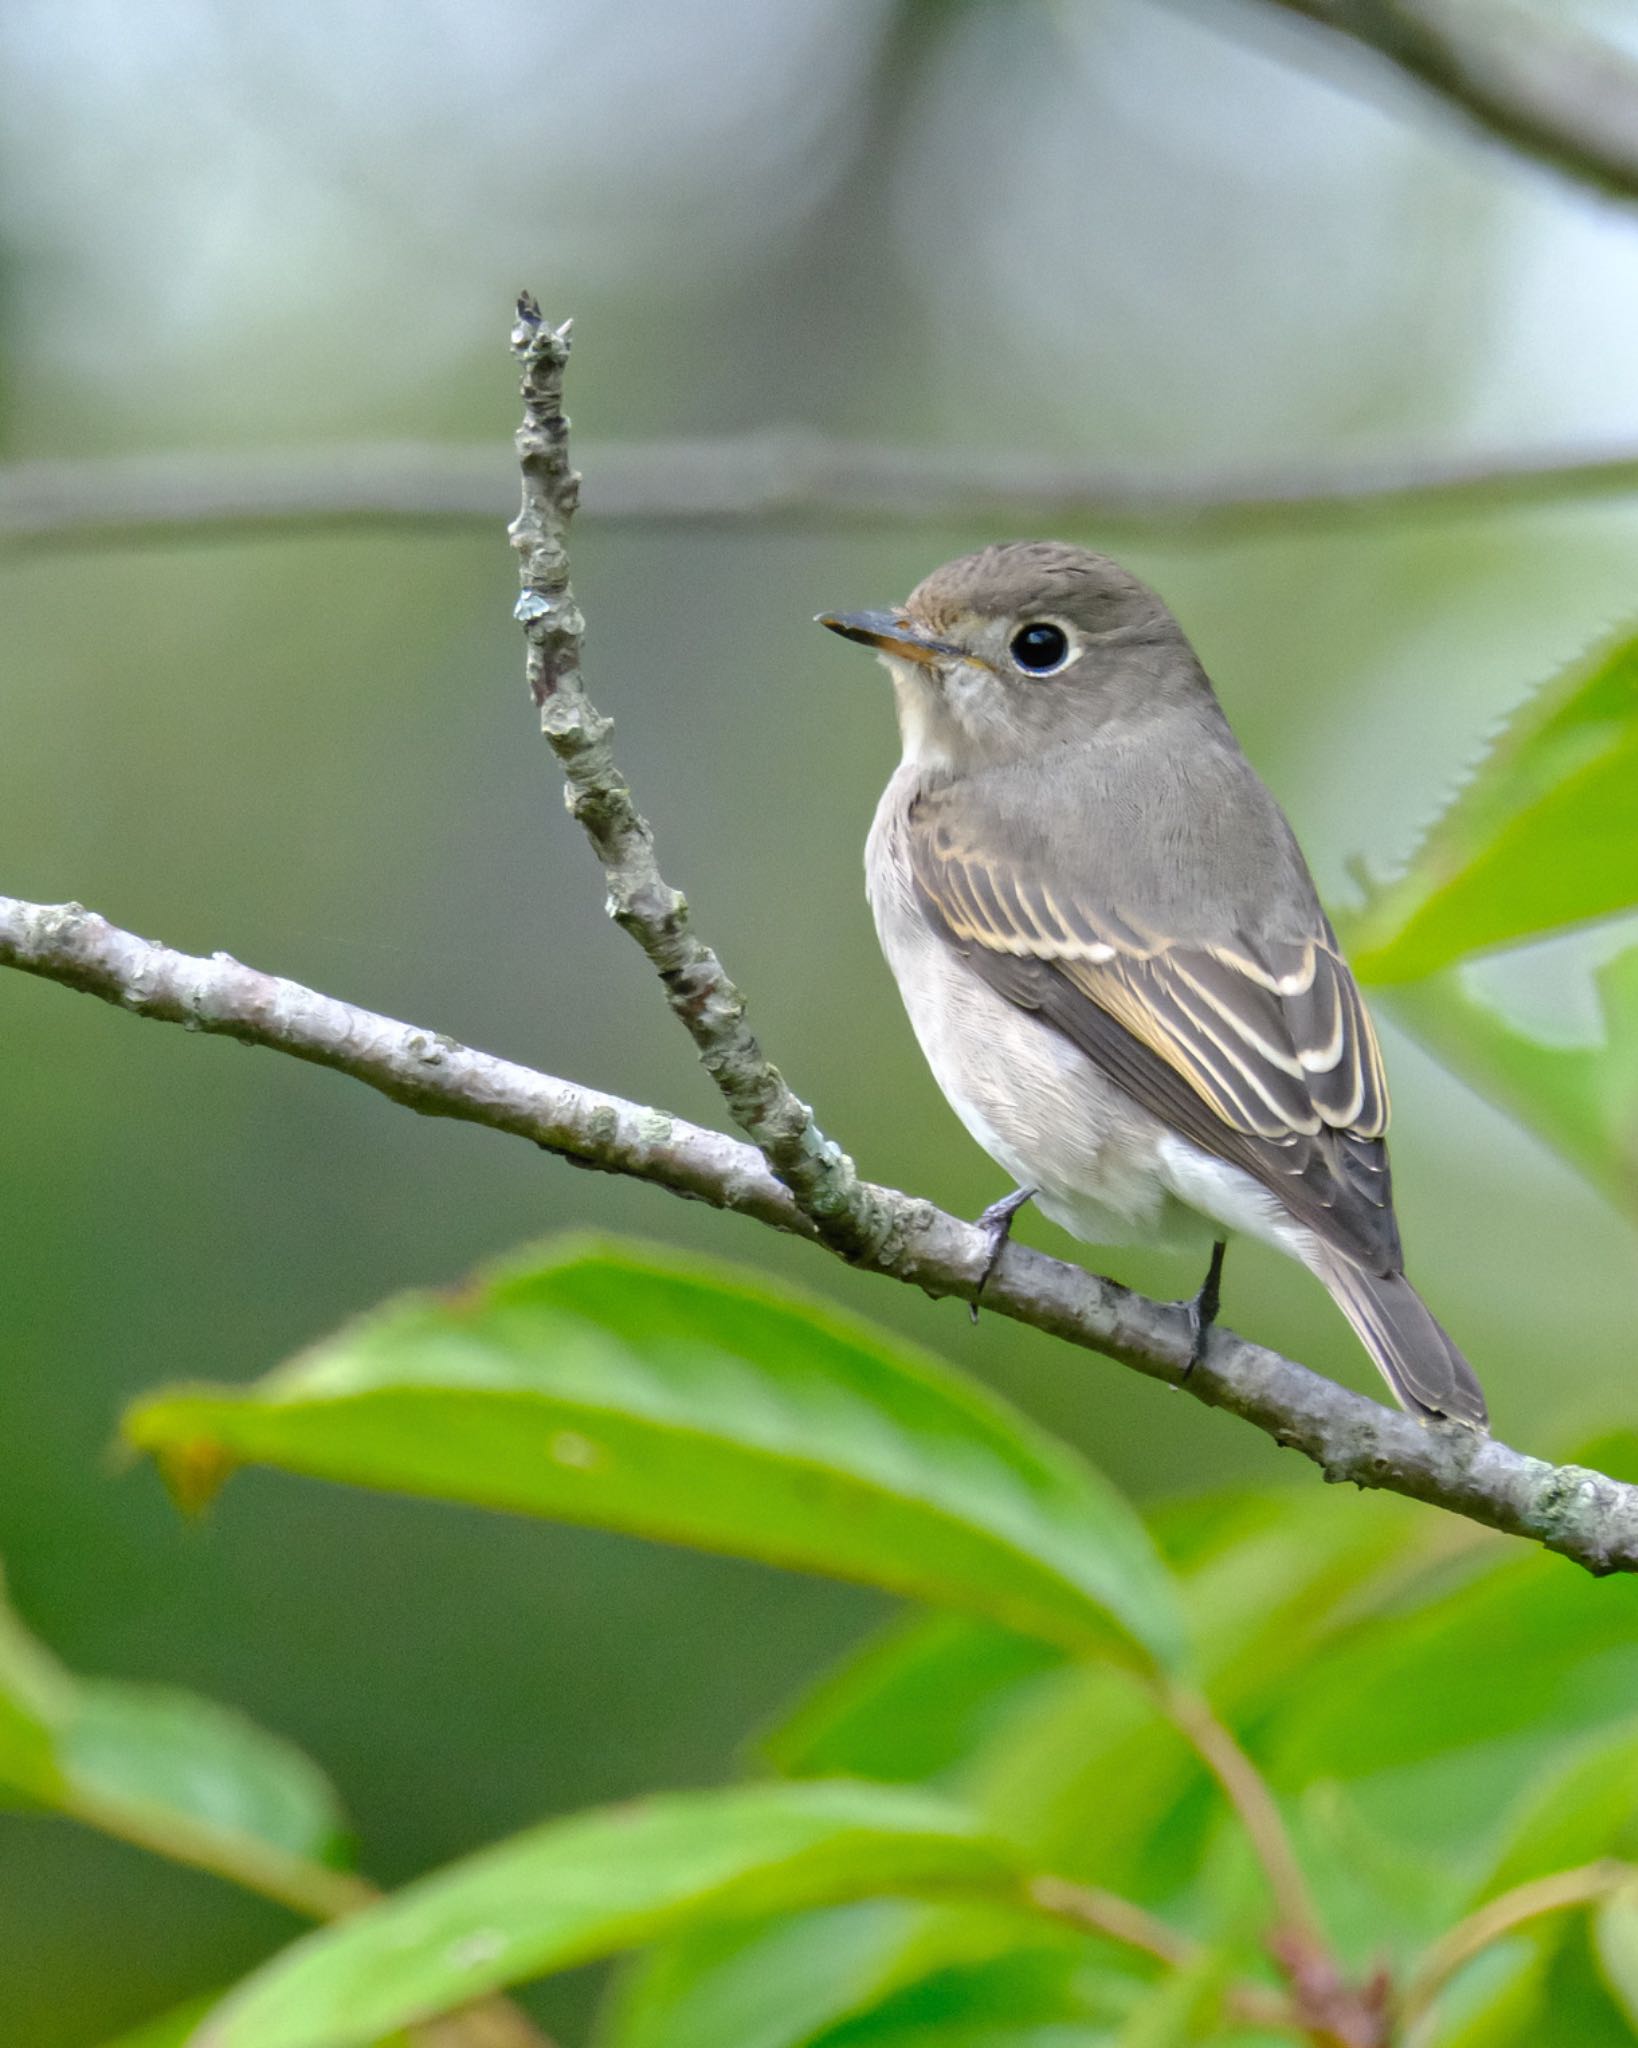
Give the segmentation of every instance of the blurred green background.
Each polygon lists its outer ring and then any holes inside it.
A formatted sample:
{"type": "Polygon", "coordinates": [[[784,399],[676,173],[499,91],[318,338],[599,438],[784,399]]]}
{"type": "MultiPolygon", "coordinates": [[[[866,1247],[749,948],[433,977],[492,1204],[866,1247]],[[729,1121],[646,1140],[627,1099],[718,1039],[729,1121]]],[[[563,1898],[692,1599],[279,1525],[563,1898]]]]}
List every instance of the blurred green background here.
{"type": "MultiPolygon", "coordinates": [[[[583,441],[799,424],[853,436],[1178,468],[1635,437],[1638,225],[1489,146],[1257,6],[856,0],[415,0],[247,11],[205,1],[13,0],[0,20],[0,422],[6,459],[510,435],[516,408],[505,334],[520,285],[577,322],[572,407],[583,441]]],[[[533,1816],[660,1785],[712,1782],[775,1703],[885,1610],[868,1594],[599,1537],[246,1476],[204,1527],[182,1527],[150,1474],[120,1475],[107,1454],[121,1404],[159,1380],[249,1376],[382,1295],[566,1224],[606,1225],[762,1262],[917,1335],[1069,1435],[1140,1498],[1241,1478],[1313,1486],[1258,1436],[1109,1365],[851,1274],[769,1234],[395,1108],[341,1079],[3,976],[0,991],[0,1545],[20,1610],[76,1668],[195,1685],[301,1741],[340,1781],[379,1879],[392,1882],[533,1816]]],[[[718,1106],[636,954],[602,919],[602,888],[525,705],[502,494],[492,530],[239,539],[0,558],[0,889],[44,901],[73,897],[172,945],[236,956],[586,1082],[719,1122],[718,1106]]],[[[992,529],[734,531],[583,524],[575,548],[593,688],[663,851],[784,1071],[868,1173],[973,1213],[1001,1189],[926,1077],[876,950],[860,886],[861,841],[895,747],[884,679],[807,623],[817,608],[884,603],[992,529]]],[[[1500,714],[1537,680],[1638,610],[1638,509],[1604,503],[1340,522],[1214,539],[1076,531],[1130,560],[1178,609],[1335,902],[1353,853],[1387,871],[1500,714]]],[[[1581,1181],[1388,1029],[1401,1211],[1413,1272],[1484,1374],[1501,1434],[1543,1452],[1631,1415],[1632,1237],[1581,1181]]],[[[240,1971],[290,1927],[277,1911],[63,1824],[0,1816],[0,2018],[7,2047],[70,2048],[240,1971]]],[[[1233,1324],[1363,1388],[1371,1370],[1316,1286],[1269,1254],[1236,1248],[1225,1307],[1233,1324]]],[[[1487,994],[1566,1043],[1591,1030],[1588,972],[1623,936],[1607,930],[1486,971],[1487,994]]],[[[1199,1276],[1162,1258],[1119,1255],[1119,1276],[1174,1295],[1199,1276]]],[[[538,1995],[547,2017],[573,2025],[589,1987],[571,1978],[538,1995]]],[[[1582,7],[1588,22],[1633,41],[1629,9],[1582,7]]]]}

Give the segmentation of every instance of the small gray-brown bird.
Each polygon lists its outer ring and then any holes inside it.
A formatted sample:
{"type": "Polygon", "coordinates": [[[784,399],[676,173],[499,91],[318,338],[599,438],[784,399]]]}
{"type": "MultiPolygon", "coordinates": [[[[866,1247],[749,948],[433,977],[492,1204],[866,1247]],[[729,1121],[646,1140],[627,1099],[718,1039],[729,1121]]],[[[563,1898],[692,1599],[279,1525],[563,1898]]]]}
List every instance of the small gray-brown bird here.
{"type": "Polygon", "coordinates": [[[1287,820],[1239,747],[1183,630],[1157,595],[1109,559],[1064,543],[995,545],[936,570],[897,611],[820,615],[824,626],[876,649],[894,682],[904,755],[878,806],[866,853],[868,888],[881,943],[934,1076],[969,1132],[1018,1184],[984,1215],[997,1257],[1015,1210],[1030,1198],[1076,1237],[1098,1244],[1216,1242],[1196,1307],[1197,1350],[1215,1313],[1225,1234],[1244,1230],[1302,1261],[1329,1289],[1404,1406],[1484,1429],[1487,1405],[1472,1370],[1405,1277],[1385,1144],[1389,1104],[1375,1033],[1287,820]]]}

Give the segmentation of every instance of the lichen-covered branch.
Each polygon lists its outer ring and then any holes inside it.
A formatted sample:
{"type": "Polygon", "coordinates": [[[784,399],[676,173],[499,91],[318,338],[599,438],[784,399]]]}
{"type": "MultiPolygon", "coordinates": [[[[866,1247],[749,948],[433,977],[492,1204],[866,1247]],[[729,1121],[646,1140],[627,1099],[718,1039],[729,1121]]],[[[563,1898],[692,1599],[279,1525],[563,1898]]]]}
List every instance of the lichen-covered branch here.
{"type": "Polygon", "coordinates": [[[1503,0],[1476,5],[1470,0],[1267,0],[1270,4],[1361,45],[1434,94],[1477,127],[1516,150],[1606,195],[1638,198],[1638,66],[1612,44],[1579,34],[1547,8],[1528,8],[1503,0]]]}
{"type": "MultiPolygon", "coordinates": [[[[588,475],[581,517],[618,525],[695,524],[768,530],[912,528],[929,524],[1233,539],[1379,515],[1459,513],[1638,493],[1638,450],[1629,445],[1391,456],[1165,469],[1126,469],[1097,459],[847,441],[791,426],[692,441],[595,442],[581,449],[588,475]]],[[[436,531],[491,527],[505,505],[515,474],[502,452],[486,444],[373,442],[291,451],[247,450],[39,460],[0,465],[0,552],[194,543],[223,538],[301,536],[332,530],[436,531]]]]}
{"type": "Polygon", "coordinates": [[[207,959],[176,952],[120,929],[78,904],[35,905],[0,895],[0,964],[48,978],[145,1017],[273,1048],[351,1076],[422,1114],[457,1118],[522,1137],[579,1164],[627,1174],[799,1234],[812,1234],[794,1203],[755,1151],[719,1133],[475,1050],[437,1032],[404,1024],[239,963],[222,951],[207,959]]]}
{"type": "MultiPolygon", "coordinates": [[[[429,1029],[395,1021],[217,954],[207,959],[176,952],[118,928],[78,905],[37,905],[0,895],[0,965],[46,978],[143,1016],[265,1047],[344,1073],[422,1114],[452,1117],[517,1136],[582,1165],[636,1178],[812,1240],[819,1232],[755,1148],[682,1120],[477,1051],[429,1029]]],[[[1462,1429],[1429,1426],[1387,1409],[1219,1326],[1199,1366],[1187,1371],[1193,1326],[1183,1307],[1150,1300],[1014,1242],[984,1290],[985,1308],[1112,1359],[1241,1417],[1315,1462],[1329,1479],[1406,1494],[1508,1534],[1535,1540],[1596,1572],[1638,1571],[1638,1489],[1582,1467],[1553,1465],[1462,1429]]],[[[973,1300],[989,1249],[984,1232],[909,1194],[866,1184],[862,1191],[887,1226],[878,1243],[854,1262],[940,1297],[973,1300]]]]}
{"type": "Polygon", "coordinates": [[[525,633],[527,677],[545,736],[565,773],[567,806],[584,828],[605,871],[610,915],[642,948],[661,978],[672,1009],[687,1030],[734,1119],[758,1147],[826,1243],[850,1257],[865,1257],[882,1245],[892,1226],[892,1216],[769,1061],[747,1023],[744,1000],[715,954],[692,930],[686,899],[660,874],[651,833],[612,757],[612,722],[592,705],[582,685],[580,659],[584,625],[569,582],[566,531],[578,503],[580,479],[570,465],[562,396],[570,327],[553,328],[528,297],[520,300],[512,342],[521,373],[525,415],[515,440],[522,474],[522,506],[509,534],[520,559],[521,592],[515,613],[525,633]]]}

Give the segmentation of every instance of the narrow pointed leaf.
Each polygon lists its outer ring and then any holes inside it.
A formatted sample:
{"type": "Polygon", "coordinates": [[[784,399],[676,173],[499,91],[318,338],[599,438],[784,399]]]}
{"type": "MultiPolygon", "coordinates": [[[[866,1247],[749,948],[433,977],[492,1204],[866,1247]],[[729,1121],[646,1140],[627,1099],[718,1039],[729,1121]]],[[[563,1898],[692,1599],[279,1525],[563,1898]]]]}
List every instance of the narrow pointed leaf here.
{"type": "Polygon", "coordinates": [[[1477,769],[1425,836],[1400,880],[1376,894],[1346,935],[1361,979],[1385,982],[1417,978],[1478,952],[1638,906],[1638,640],[1627,638],[1577,664],[1522,705],[1477,769]]]}
{"type": "Polygon", "coordinates": [[[743,1273],[616,1246],[578,1244],[492,1270],[458,1296],[415,1296],[387,1306],[247,1389],[175,1389],[141,1403],[126,1422],[129,1439],[166,1463],[259,1462],[322,1477],[593,1525],[855,1580],[981,1614],[1080,1653],[1121,1648],[1141,1662],[1174,1665],[1183,1657],[1183,1628],[1171,1584],[1135,1514],[1094,1471],[1011,1409],[920,1352],[832,1309],[743,1273]]]}
{"type": "Polygon", "coordinates": [[[193,2048],[350,2048],[508,1985],[619,1952],[686,1928],[871,1897],[954,1896],[1025,1904],[1025,1889],[1012,1855],[958,1808],[901,1789],[834,1781],[676,1796],[551,1822],[425,1878],[380,1905],[299,1942],[241,1986],[198,2031],[193,2048]]]}

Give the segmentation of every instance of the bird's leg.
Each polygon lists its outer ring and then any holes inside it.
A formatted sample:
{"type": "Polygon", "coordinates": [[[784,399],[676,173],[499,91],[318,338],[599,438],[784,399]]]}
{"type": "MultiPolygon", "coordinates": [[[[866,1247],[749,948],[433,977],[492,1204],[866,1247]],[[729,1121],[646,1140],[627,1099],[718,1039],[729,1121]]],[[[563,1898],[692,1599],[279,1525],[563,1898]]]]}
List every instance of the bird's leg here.
{"type": "Polygon", "coordinates": [[[971,1319],[976,1324],[979,1317],[979,1305],[985,1289],[995,1270],[1009,1237],[1015,1215],[1035,1197],[1036,1189],[1018,1186],[1012,1193],[988,1206],[977,1219],[977,1227],[985,1232],[988,1240],[987,1256],[974,1297],[969,1306],[971,1319]]]}
{"type": "Polygon", "coordinates": [[[1210,1330],[1219,1313],[1221,1294],[1221,1278],[1226,1249],[1226,1240],[1217,1240],[1214,1244],[1210,1262],[1205,1278],[1190,1306],[1194,1330],[1190,1357],[1183,1374],[1185,1381],[1203,1358],[1210,1330]]]}

